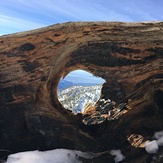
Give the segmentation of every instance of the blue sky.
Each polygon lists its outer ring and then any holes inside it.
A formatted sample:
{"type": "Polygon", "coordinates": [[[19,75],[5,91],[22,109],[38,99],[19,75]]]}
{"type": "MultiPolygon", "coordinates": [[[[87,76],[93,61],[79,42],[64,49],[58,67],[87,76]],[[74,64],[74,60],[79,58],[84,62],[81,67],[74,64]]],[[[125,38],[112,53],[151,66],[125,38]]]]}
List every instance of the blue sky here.
{"type": "Polygon", "coordinates": [[[71,72],[62,80],[68,80],[66,81],[72,82],[77,84],[78,83],[96,83],[100,84],[105,82],[105,80],[99,77],[92,76],[94,75],[86,71],[82,70],[76,70],[71,72]]]}
{"type": "Polygon", "coordinates": [[[23,31],[34,29],[54,24],[72,21],[121,21],[129,22],[152,21],[163,21],[163,0],[0,0],[0,35],[13,33],[23,31]]]}

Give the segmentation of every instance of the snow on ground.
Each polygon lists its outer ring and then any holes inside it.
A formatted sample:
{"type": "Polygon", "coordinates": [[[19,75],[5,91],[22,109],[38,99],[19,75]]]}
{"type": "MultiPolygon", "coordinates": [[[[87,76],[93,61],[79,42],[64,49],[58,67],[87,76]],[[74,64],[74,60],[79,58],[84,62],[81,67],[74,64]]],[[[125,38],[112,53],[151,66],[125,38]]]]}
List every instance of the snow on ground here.
{"type": "Polygon", "coordinates": [[[149,153],[157,153],[157,152],[159,148],[159,146],[163,146],[163,131],[158,131],[160,132],[156,132],[153,137],[156,139],[157,140],[155,140],[148,142],[145,143],[145,150],[149,153]]]}
{"type": "Polygon", "coordinates": [[[115,156],[114,160],[115,162],[119,162],[125,159],[125,156],[122,155],[121,150],[117,149],[119,150],[111,150],[110,153],[112,156],[115,156]]]}
{"type": "MultiPolygon", "coordinates": [[[[40,151],[36,150],[34,151],[22,152],[14,154],[9,155],[7,161],[3,163],[82,163],[82,161],[80,159],[80,158],[91,159],[94,157],[98,157],[94,154],[90,154],[86,152],[83,152],[75,150],[61,149],[57,149],[53,150],[45,151],[40,151]]],[[[125,159],[125,156],[122,155],[121,150],[111,150],[110,153],[113,156],[115,156],[114,160],[115,162],[119,162],[125,159]]]]}
{"type": "Polygon", "coordinates": [[[156,140],[152,140],[154,141],[146,142],[145,145],[145,149],[148,153],[152,154],[153,153],[157,153],[157,152],[159,148],[156,140]]]}
{"type": "MultiPolygon", "coordinates": [[[[7,161],[4,163],[79,163],[83,162],[79,159],[79,157],[88,159],[92,159],[93,157],[92,155],[85,152],[78,151],[76,150],[60,149],[56,149],[54,150],[44,151],[44,152],[36,150],[34,151],[22,152],[14,154],[9,155],[7,161]]],[[[159,151],[159,146],[163,146],[163,131],[159,131],[161,132],[156,132],[154,135],[155,140],[145,143],[145,150],[149,153],[157,153],[158,149],[159,151]]],[[[125,159],[125,156],[122,155],[121,150],[111,150],[110,153],[113,156],[115,156],[114,160],[115,162],[119,162],[125,159]]]]}
{"type": "Polygon", "coordinates": [[[44,151],[44,152],[36,150],[36,151],[21,152],[19,153],[9,155],[7,161],[4,163],[81,163],[81,160],[80,162],[79,157],[82,157],[87,159],[91,159],[92,157],[91,155],[85,152],[78,151],[74,150],[60,149],[56,149],[54,150],[44,151]]]}

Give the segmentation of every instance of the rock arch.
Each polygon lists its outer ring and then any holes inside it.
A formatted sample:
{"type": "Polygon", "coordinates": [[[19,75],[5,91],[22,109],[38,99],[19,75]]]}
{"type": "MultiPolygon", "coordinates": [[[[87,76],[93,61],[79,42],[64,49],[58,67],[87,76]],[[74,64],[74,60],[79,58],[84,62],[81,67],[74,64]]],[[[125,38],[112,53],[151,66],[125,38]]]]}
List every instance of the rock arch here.
{"type": "Polygon", "coordinates": [[[61,78],[58,84],[57,95],[58,99],[65,109],[71,110],[74,114],[80,113],[84,113],[84,110],[94,106],[100,98],[101,94],[102,85],[105,83],[105,80],[90,73],[86,71],[79,69],[72,71],[63,78],[61,78]]]}
{"type": "Polygon", "coordinates": [[[96,152],[106,150],[108,146],[113,147],[114,137],[117,136],[117,142],[124,142],[120,147],[124,148],[126,139],[119,136],[119,131],[124,137],[131,132],[139,132],[145,136],[150,135],[149,130],[154,131],[161,128],[162,124],[162,118],[157,115],[159,107],[153,100],[155,90],[162,91],[162,82],[163,71],[162,67],[163,37],[162,22],[152,23],[133,23],[111,22],[80,22],[76,23],[69,23],[59,24],[36,30],[4,36],[0,36],[0,53],[1,57],[0,72],[0,89],[1,93],[0,98],[0,123],[1,127],[0,134],[0,147],[16,151],[14,147],[16,143],[20,147],[16,150],[30,150],[38,148],[43,149],[59,148],[60,147],[92,151],[96,152]],[[105,122],[104,124],[92,126],[85,126],[81,123],[82,115],[75,116],[61,106],[57,98],[57,86],[60,78],[71,71],[79,68],[87,71],[106,80],[107,83],[103,85],[103,98],[110,98],[113,100],[124,102],[130,101],[129,105],[133,108],[127,115],[116,121],[116,126],[114,122],[105,122]],[[151,113],[155,113],[150,115],[157,123],[151,124],[145,114],[152,107],[151,113]],[[139,115],[132,124],[128,124],[131,119],[138,114],[139,115]],[[119,91],[122,95],[120,100],[118,94],[119,91]],[[112,132],[112,135],[108,135],[107,131],[112,132]],[[139,120],[143,120],[144,124],[142,125],[139,120]],[[149,128],[148,122],[152,125],[149,128]],[[92,142],[89,146],[87,142],[92,142]],[[69,135],[70,131],[73,134],[69,135]],[[106,141],[104,146],[104,140],[106,141]]]}

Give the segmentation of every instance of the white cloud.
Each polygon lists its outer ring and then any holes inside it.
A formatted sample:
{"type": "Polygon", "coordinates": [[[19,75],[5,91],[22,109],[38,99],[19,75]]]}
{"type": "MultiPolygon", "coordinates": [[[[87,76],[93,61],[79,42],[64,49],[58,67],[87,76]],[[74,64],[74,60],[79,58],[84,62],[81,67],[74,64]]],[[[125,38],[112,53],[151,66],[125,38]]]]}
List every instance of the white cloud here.
{"type": "MultiPolygon", "coordinates": [[[[26,2],[24,1],[21,3],[22,7],[26,10],[31,8],[34,9],[35,12],[40,12],[50,17],[51,18],[59,17],[61,16],[64,20],[69,19],[69,21],[74,21],[72,20],[79,21],[92,21],[97,20],[101,21],[112,20],[116,20],[130,21],[131,19],[127,16],[117,12],[117,11],[111,9],[111,7],[107,7],[104,5],[99,1],[84,1],[64,0],[60,1],[42,0],[41,2],[39,1],[33,0],[31,3],[30,0],[26,2]]],[[[17,3],[18,5],[18,2],[15,2],[15,4],[17,3]]]]}
{"type": "Polygon", "coordinates": [[[0,15],[0,23],[1,21],[0,28],[0,35],[10,33],[18,32],[22,31],[35,29],[38,28],[45,26],[45,24],[38,23],[34,22],[21,19],[13,17],[2,15],[0,15]]]}
{"type": "Polygon", "coordinates": [[[54,0],[40,0],[42,1],[34,0],[6,0],[4,1],[0,1],[0,15],[7,16],[6,22],[1,16],[0,23],[0,29],[7,27],[6,32],[7,32],[9,27],[11,31],[15,28],[20,29],[20,31],[27,30],[27,27],[30,26],[30,29],[37,28],[43,25],[43,26],[48,25],[70,21],[124,21],[128,22],[139,21],[159,20],[162,16],[162,10],[155,10],[158,8],[162,8],[156,5],[158,4],[150,0],[148,0],[148,4],[146,6],[147,0],[141,1],[143,0],[132,1],[128,0],[124,1],[114,0],[116,1],[107,0],[109,1],[99,0],[80,1],[72,0],[60,0],[62,1],[54,0]],[[8,18],[10,18],[10,23],[8,19],[8,18]],[[21,23],[15,23],[19,21],[21,23]]]}
{"type": "Polygon", "coordinates": [[[91,155],[83,152],[74,150],[60,149],[57,149],[53,150],[45,151],[43,152],[35,150],[37,151],[35,151],[23,152],[9,155],[7,161],[4,163],[80,163],[79,157],[82,157],[87,159],[91,159],[92,157],[91,155]]]}
{"type": "Polygon", "coordinates": [[[110,153],[112,156],[115,156],[114,160],[115,162],[119,162],[125,159],[125,156],[122,155],[121,150],[111,150],[110,153]]]}
{"type": "Polygon", "coordinates": [[[6,25],[4,26],[9,26],[10,24],[11,28],[13,26],[17,27],[15,26],[19,27],[28,28],[33,28],[38,27],[36,28],[43,26],[44,24],[34,22],[21,19],[13,17],[2,15],[0,15],[0,20],[1,24],[6,25]]]}
{"type": "Polygon", "coordinates": [[[31,12],[29,14],[33,13],[33,18],[31,15],[31,19],[40,15],[40,19],[42,18],[41,15],[44,15],[49,17],[52,21],[58,18],[60,19],[72,21],[92,21],[96,20],[101,21],[117,20],[122,21],[132,21],[132,19],[128,16],[127,16],[115,9],[110,6],[107,6],[103,5],[103,2],[89,0],[91,1],[84,1],[65,0],[59,1],[53,0],[55,1],[49,0],[40,0],[42,1],[34,0],[30,0],[26,1],[22,0],[15,0],[13,1],[9,0],[5,0],[5,2],[0,2],[0,10],[1,8],[0,14],[4,14],[5,13],[8,15],[6,16],[11,16],[10,13],[14,13],[17,17],[22,17],[26,12],[26,20],[27,18],[27,12],[31,12]],[[5,12],[6,10],[7,8],[8,12],[7,13],[5,12]]]}

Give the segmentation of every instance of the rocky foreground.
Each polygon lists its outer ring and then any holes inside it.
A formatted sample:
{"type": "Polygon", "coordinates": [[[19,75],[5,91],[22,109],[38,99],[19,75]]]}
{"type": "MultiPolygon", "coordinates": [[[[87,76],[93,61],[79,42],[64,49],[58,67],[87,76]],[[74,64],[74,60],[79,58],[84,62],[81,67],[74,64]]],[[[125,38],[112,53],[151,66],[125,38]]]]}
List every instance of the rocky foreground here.
{"type": "Polygon", "coordinates": [[[163,46],[163,22],[147,23],[98,22],[79,22],[77,23],[69,23],[59,24],[36,30],[3,36],[0,37],[0,149],[0,157],[4,159],[8,154],[20,151],[35,150],[35,149],[46,150],[60,148],[73,149],[97,154],[92,160],[82,160],[85,162],[114,162],[114,157],[108,151],[116,149],[120,149],[125,158],[123,162],[128,163],[134,162],[138,163],[147,162],[161,162],[163,150],[161,146],[156,154],[149,154],[145,149],[144,142],[152,140],[155,132],[163,130],[163,46]],[[96,106],[88,109],[85,113],[76,115],[62,106],[58,100],[57,93],[58,82],[71,71],[77,69],[81,69],[90,72],[96,76],[102,77],[107,82],[103,84],[100,99],[96,106]],[[109,99],[115,102],[114,111],[107,111],[107,116],[103,122],[88,125],[82,120],[99,112],[100,107],[105,108],[100,102],[103,98],[105,102],[109,99]],[[116,118],[119,109],[121,114],[116,118]],[[108,121],[110,115],[113,120],[108,121]],[[119,106],[125,105],[125,108],[119,106]]]}

